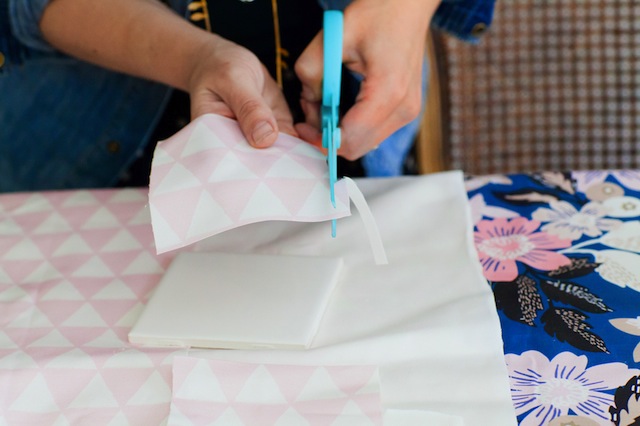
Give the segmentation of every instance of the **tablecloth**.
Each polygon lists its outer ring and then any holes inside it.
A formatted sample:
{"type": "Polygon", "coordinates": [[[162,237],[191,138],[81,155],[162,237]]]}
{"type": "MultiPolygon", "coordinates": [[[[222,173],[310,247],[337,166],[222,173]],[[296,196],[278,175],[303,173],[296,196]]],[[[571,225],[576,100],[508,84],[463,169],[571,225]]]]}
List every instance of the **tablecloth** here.
{"type": "Polygon", "coordinates": [[[348,364],[380,365],[381,395],[386,408],[430,414],[442,424],[505,425],[515,424],[493,298],[481,275],[467,222],[470,213],[459,173],[423,177],[359,181],[377,219],[390,256],[390,266],[375,267],[361,221],[356,215],[338,221],[338,239],[331,240],[329,223],[312,224],[279,222],[252,224],[203,241],[188,249],[280,254],[344,256],[347,274],[338,300],[324,318],[313,349],[302,354],[289,351],[209,351],[136,348],[127,343],[127,334],[175,253],[155,255],[145,191],[128,189],[0,195],[0,424],[153,425],[166,423],[172,396],[171,377],[173,358],[181,355],[254,362],[326,365],[327,360],[348,364]]]}
{"type": "Polygon", "coordinates": [[[545,172],[528,174],[469,177],[466,183],[474,217],[476,246],[485,275],[493,291],[502,326],[506,360],[509,370],[513,402],[521,425],[640,425],[639,383],[640,337],[640,171],[612,171],[545,172]]]}

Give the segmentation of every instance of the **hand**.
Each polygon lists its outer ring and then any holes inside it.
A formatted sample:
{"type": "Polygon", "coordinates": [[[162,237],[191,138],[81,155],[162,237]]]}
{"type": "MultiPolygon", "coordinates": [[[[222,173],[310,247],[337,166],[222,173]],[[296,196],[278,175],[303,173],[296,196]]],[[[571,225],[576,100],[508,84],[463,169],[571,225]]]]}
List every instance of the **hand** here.
{"type": "MultiPolygon", "coordinates": [[[[420,113],[422,92],[422,71],[428,25],[440,1],[436,0],[354,0],[344,11],[343,63],[351,70],[364,77],[355,103],[341,120],[342,143],[338,154],[350,160],[357,159],[373,149],[396,130],[412,121],[420,113]]],[[[303,85],[301,104],[306,121],[296,125],[296,129],[302,138],[317,146],[321,144],[319,114],[322,97],[323,52],[322,45],[322,34],[318,34],[305,50],[295,65],[295,70],[303,85]]]]}
{"type": "Polygon", "coordinates": [[[252,52],[234,43],[215,35],[209,48],[196,62],[187,87],[191,97],[191,109],[192,119],[207,113],[214,113],[237,119],[245,136],[253,147],[264,148],[270,146],[275,142],[279,131],[297,136],[290,111],[281,90],[263,65],[252,52]]]}
{"type": "Polygon", "coordinates": [[[44,12],[40,25],[43,35],[53,46],[66,53],[103,67],[164,83],[191,93],[192,118],[207,113],[216,113],[238,119],[243,132],[251,144],[257,147],[268,147],[276,140],[278,130],[296,135],[289,109],[280,90],[256,56],[246,49],[191,24],[157,0],[111,0],[107,2],[96,2],[92,0],[57,0],[49,3],[44,12]]]}

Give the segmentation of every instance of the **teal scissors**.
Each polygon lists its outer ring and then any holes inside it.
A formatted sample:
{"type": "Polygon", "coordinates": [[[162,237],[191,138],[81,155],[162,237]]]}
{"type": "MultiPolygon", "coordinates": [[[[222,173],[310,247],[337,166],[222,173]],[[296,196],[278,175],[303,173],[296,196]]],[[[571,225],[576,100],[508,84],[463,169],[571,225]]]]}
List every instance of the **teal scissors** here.
{"type": "MultiPolygon", "coordinates": [[[[323,96],[321,112],[322,130],[322,145],[327,151],[327,158],[329,169],[330,196],[333,207],[336,208],[335,192],[334,188],[337,181],[337,151],[340,147],[341,139],[341,133],[338,127],[341,80],[343,33],[343,15],[341,11],[333,10],[324,11],[323,33],[324,71],[322,92],[323,96]]],[[[336,219],[332,219],[332,237],[336,237],[336,219]]]]}

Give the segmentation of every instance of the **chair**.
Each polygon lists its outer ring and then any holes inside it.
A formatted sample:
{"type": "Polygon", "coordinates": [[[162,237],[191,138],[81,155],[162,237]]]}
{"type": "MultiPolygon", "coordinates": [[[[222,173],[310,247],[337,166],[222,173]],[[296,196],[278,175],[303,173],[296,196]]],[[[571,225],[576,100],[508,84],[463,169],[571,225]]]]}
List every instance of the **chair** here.
{"type": "Polygon", "coordinates": [[[418,167],[422,173],[459,168],[470,174],[482,174],[556,170],[640,168],[640,2],[633,0],[499,0],[496,4],[494,23],[478,45],[470,45],[444,34],[432,32],[428,43],[431,60],[431,88],[417,147],[418,167]]]}

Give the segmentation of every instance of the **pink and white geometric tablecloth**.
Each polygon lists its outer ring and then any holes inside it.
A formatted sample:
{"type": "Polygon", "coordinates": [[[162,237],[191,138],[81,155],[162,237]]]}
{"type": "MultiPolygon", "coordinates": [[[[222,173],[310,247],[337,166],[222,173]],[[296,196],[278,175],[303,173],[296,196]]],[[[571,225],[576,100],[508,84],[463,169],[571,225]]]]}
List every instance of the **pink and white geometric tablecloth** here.
{"type": "Polygon", "coordinates": [[[137,190],[109,190],[8,195],[0,197],[0,414],[0,424],[26,424],[30,425],[69,424],[105,425],[109,424],[158,425],[167,417],[171,393],[171,350],[139,350],[128,345],[127,333],[141,310],[150,291],[155,287],[172,255],[156,256],[150,226],[145,193],[137,190]]]}
{"type": "Polygon", "coordinates": [[[272,364],[258,364],[200,359],[189,357],[175,357],[173,367],[173,395],[169,420],[169,426],[188,425],[228,425],[232,424],[293,426],[309,424],[314,425],[348,424],[353,425],[382,425],[378,371],[377,366],[303,366],[272,364]]]}
{"type": "Polygon", "coordinates": [[[338,237],[332,240],[324,224],[278,222],[249,225],[212,238],[192,249],[253,253],[344,256],[345,274],[311,351],[204,351],[137,348],[128,343],[127,335],[175,253],[155,255],[146,190],[100,190],[0,195],[0,425],[162,425],[168,421],[173,393],[172,370],[176,354],[240,362],[315,366],[344,365],[378,365],[383,408],[420,410],[458,416],[481,426],[511,424],[513,415],[493,298],[479,275],[467,265],[472,264],[464,189],[459,175],[447,175],[412,179],[360,182],[374,213],[389,220],[378,221],[390,255],[390,264],[377,268],[370,259],[370,248],[359,218],[342,218],[338,237]],[[455,267],[442,264],[443,255],[456,261],[455,267]],[[482,399],[477,399],[477,389],[485,389],[482,399]]]}

